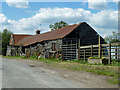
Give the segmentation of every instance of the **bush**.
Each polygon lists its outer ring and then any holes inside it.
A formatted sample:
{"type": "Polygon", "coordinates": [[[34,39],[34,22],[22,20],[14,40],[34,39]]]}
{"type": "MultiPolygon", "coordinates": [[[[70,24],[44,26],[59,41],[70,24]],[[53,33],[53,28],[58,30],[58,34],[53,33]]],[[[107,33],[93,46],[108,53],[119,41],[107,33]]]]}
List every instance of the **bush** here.
{"type": "Polygon", "coordinates": [[[50,56],[49,59],[52,60],[53,58],[53,56],[50,56]]]}
{"type": "Polygon", "coordinates": [[[89,57],[89,59],[101,59],[98,57],[89,57]]]}
{"type": "Polygon", "coordinates": [[[83,60],[85,59],[81,59],[79,62],[82,64],[86,64],[87,63],[87,59],[83,60]]]}
{"type": "Polygon", "coordinates": [[[61,59],[62,61],[62,54],[60,54],[58,56],[60,61],[61,59]]]}
{"type": "Polygon", "coordinates": [[[30,56],[29,59],[38,59],[38,56],[30,56]]]}
{"type": "Polygon", "coordinates": [[[118,60],[112,60],[111,65],[115,66],[119,66],[120,65],[120,61],[118,60]]]}
{"type": "Polygon", "coordinates": [[[105,65],[107,65],[109,61],[109,59],[105,57],[102,57],[102,63],[105,65]]]}

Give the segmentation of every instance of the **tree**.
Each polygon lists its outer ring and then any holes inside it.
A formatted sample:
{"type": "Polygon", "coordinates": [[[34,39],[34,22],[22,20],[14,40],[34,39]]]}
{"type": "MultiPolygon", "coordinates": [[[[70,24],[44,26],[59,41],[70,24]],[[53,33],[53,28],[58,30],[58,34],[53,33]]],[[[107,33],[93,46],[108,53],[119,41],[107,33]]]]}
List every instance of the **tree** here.
{"type": "Polygon", "coordinates": [[[5,56],[6,55],[7,47],[7,46],[9,43],[10,38],[12,33],[6,29],[4,29],[2,33],[2,55],[5,56]]]}
{"type": "Polygon", "coordinates": [[[55,24],[51,24],[50,23],[49,28],[51,28],[51,31],[57,29],[67,26],[69,25],[65,22],[63,21],[59,21],[61,22],[56,22],[55,24]]]}
{"type": "Polygon", "coordinates": [[[105,36],[105,41],[111,43],[115,43],[120,42],[119,37],[120,33],[112,32],[112,35],[110,35],[106,37],[105,36]]]}
{"type": "Polygon", "coordinates": [[[2,40],[1,31],[0,34],[0,55],[2,55],[2,40]]]}

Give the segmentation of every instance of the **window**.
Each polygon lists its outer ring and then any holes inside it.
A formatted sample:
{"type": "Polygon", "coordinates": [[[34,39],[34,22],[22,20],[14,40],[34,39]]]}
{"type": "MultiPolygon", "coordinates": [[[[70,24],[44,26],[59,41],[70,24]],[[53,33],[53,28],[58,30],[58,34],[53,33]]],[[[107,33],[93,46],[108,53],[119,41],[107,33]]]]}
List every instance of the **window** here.
{"type": "Polygon", "coordinates": [[[55,51],[56,49],[56,44],[54,43],[52,43],[52,51],[55,51]]]}

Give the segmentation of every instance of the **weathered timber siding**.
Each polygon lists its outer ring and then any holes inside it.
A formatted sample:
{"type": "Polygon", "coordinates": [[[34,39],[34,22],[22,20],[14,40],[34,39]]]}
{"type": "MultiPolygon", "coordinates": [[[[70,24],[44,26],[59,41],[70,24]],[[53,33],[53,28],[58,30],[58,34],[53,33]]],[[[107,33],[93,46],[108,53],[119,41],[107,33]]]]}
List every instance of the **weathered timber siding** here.
{"type": "MultiPolygon", "coordinates": [[[[76,28],[74,29],[76,30],[74,30],[69,34],[65,37],[63,38],[75,38],[80,39],[80,45],[82,46],[91,45],[98,44],[98,40],[99,36],[95,30],[86,23],[84,23],[82,24],[76,28]]],[[[101,36],[101,44],[105,43],[103,38],[101,36]]]]}

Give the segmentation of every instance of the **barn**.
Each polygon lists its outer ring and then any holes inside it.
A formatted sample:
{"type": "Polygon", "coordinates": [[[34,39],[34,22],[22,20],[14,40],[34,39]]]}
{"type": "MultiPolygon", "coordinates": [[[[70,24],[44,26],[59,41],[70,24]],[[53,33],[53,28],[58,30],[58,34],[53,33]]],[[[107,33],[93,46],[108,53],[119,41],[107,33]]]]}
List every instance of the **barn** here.
{"type": "MultiPolygon", "coordinates": [[[[44,58],[54,57],[59,58],[61,58],[65,60],[70,60],[77,59],[78,57],[79,46],[93,45],[98,44],[98,39],[99,35],[90,25],[85,22],[81,22],[81,23],[71,25],[55,30],[44,33],[40,33],[40,31],[38,30],[36,31],[36,35],[28,35],[16,34],[12,34],[11,37],[9,45],[7,49],[7,55],[15,56],[18,55],[23,55],[23,54],[27,57],[34,56],[32,55],[40,56],[44,58]]],[[[100,36],[101,44],[105,43],[103,38],[101,37],[100,36]]]]}

